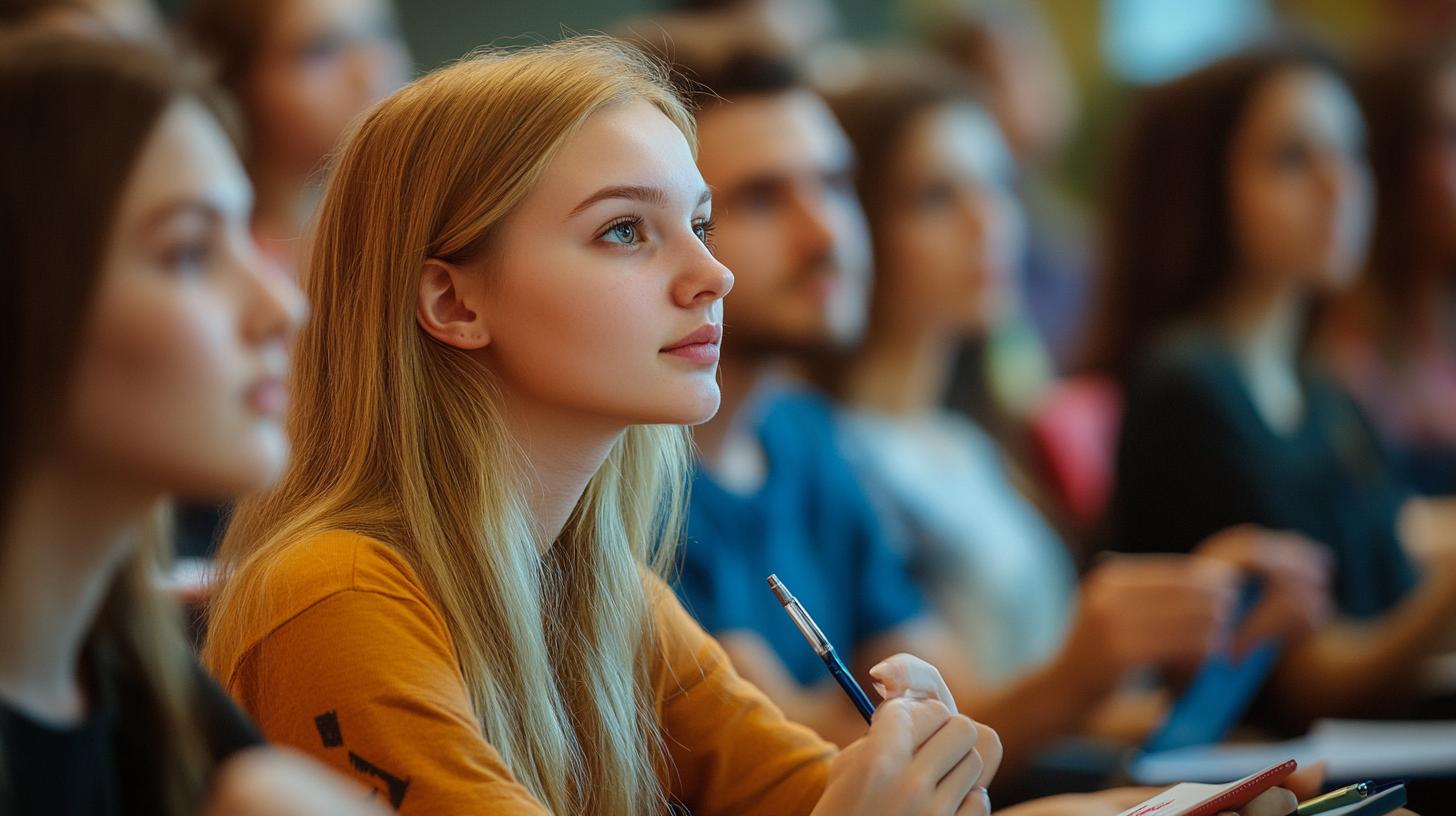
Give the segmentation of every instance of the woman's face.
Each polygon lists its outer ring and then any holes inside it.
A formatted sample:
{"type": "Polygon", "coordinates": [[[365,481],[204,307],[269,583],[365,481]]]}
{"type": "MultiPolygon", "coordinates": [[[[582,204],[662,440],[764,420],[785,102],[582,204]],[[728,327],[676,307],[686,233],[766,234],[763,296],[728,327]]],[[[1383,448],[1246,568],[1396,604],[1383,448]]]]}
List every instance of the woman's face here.
{"type": "Polygon", "coordinates": [[[1354,100],[1344,84],[1326,72],[1310,68],[1290,68],[1272,75],[1255,91],[1231,143],[1229,173],[1231,223],[1242,273],[1318,289],[1341,289],[1354,279],[1366,255],[1372,215],[1372,188],[1363,145],[1363,126],[1354,100]]]}
{"type": "Polygon", "coordinates": [[[282,423],[289,345],[304,311],[303,298],[291,282],[262,264],[247,229],[252,195],[239,161],[216,120],[194,100],[174,102],[148,138],[121,196],[90,312],[86,317],[69,398],[65,452],[90,473],[144,490],[206,500],[229,498],[267,486],[285,465],[288,446],[282,423]]]}
{"type": "Polygon", "coordinates": [[[485,269],[485,358],[515,400],[560,414],[589,417],[621,425],[658,423],[695,424],[711,418],[718,408],[717,365],[725,296],[732,287],[733,276],[707,248],[712,204],[684,134],[654,105],[635,100],[595,112],[554,158],[536,188],[506,222],[485,269]]]}
{"type": "Polygon", "coordinates": [[[877,311],[902,325],[928,325],[964,333],[983,333],[1009,309],[1014,296],[1013,273],[1023,234],[1023,216],[1012,190],[1013,162],[992,118],[970,105],[950,105],[921,114],[905,132],[889,170],[886,202],[880,202],[878,293],[877,311]]]}
{"type": "Polygon", "coordinates": [[[273,13],[262,35],[261,46],[244,92],[253,130],[254,148],[262,162],[292,172],[310,172],[335,146],[353,119],[402,85],[406,79],[408,57],[389,0],[273,0],[273,13]]]}

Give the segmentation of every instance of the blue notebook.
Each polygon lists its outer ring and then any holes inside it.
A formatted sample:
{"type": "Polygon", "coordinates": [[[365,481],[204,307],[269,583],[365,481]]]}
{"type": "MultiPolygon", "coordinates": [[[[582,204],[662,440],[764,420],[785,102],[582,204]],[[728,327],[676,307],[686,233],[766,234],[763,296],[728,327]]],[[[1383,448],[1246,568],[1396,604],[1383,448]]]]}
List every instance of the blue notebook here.
{"type": "MultiPolygon", "coordinates": [[[[1174,703],[1167,719],[1143,746],[1144,754],[1221,742],[1244,715],[1274,668],[1282,652],[1282,643],[1267,641],[1257,645],[1240,658],[1224,653],[1214,655],[1201,666],[1190,685],[1174,703]]],[[[1244,585],[1238,613],[1234,617],[1233,629],[1237,627],[1257,603],[1261,594],[1261,582],[1252,578],[1244,585]]]]}

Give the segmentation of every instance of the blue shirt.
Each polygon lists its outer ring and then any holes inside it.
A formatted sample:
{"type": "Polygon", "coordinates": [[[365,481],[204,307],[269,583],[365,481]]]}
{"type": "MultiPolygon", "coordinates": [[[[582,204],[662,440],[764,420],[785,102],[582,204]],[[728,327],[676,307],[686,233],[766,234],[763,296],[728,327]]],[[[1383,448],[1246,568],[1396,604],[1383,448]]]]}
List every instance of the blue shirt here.
{"type": "Polygon", "coordinates": [[[807,687],[826,679],[826,670],[768,588],[765,578],[775,572],[798,598],[848,663],[863,645],[921,615],[925,604],[896,549],[889,544],[861,485],[839,449],[833,412],[824,399],[798,392],[776,396],[764,408],[757,431],[767,462],[766,480],[754,494],[744,495],[725,489],[700,469],[694,479],[678,591],[687,607],[711,634],[751,630],[766,640],[796,680],[807,687]]]}

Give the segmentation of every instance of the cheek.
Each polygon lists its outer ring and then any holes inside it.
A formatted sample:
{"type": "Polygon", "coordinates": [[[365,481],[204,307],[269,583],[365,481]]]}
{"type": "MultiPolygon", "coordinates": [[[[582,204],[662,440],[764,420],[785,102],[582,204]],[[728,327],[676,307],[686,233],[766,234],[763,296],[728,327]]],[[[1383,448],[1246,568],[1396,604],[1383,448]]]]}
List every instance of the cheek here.
{"type": "Polygon", "coordinates": [[[600,263],[573,253],[555,260],[539,257],[529,270],[520,270],[500,282],[487,358],[508,391],[528,396],[534,401],[570,410],[623,417],[629,422],[639,421],[633,400],[653,393],[658,350],[682,324],[673,322],[665,289],[650,272],[600,263]]]}
{"type": "Polygon", "coordinates": [[[279,423],[257,419],[245,403],[245,392],[251,373],[237,345],[233,315],[206,301],[179,297],[122,303],[98,314],[93,335],[81,354],[72,394],[74,437],[84,458],[169,493],[208,499],[226,498],[264,486],[280,467],[288,449],[279,423]]]}

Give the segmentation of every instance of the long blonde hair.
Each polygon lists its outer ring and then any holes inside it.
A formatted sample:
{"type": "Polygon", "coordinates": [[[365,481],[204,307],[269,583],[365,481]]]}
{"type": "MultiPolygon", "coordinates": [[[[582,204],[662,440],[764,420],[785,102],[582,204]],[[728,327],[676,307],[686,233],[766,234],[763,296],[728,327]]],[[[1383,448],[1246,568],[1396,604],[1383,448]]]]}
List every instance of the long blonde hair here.
{"type": "MultiPolygon", "coordinates": [[[[643,565],[661,566],[670,558],[691,457],[687,430],[673,425],[628,428],[587,486],[563,532],[543,557],[520,494],[529,472],[501,421],[492,373],[467,353],[433,341],[415,323],[418,279],[427,258],[465,263],[484,257],[504,219],[526,198],[558,151],[595,111],[636,98],[655,104],[695,144],[693,121],[659,64],[607,38],[580,38],[518,51],[481,53],[416,81],[374,109],[348,140],[332,169],[304,282],[314,311],[298,342],[290,423],[295,461],[275,492],[241,505],[219,553],[229,576],[210,613],[230,620],[219,632],[242,633],[262,617],[269,568],[285,550],[326,529],[354,530],[389,543],[411,563],[447,622],[482,733],[531,793],[557,813],[636,814],[664,809],[664,754],[647,668],[655,643],[643,565]]],[[[203,653],[213,668],[244,645],[213,636],[203,653]]]]}

